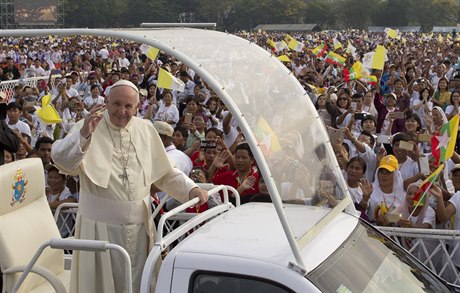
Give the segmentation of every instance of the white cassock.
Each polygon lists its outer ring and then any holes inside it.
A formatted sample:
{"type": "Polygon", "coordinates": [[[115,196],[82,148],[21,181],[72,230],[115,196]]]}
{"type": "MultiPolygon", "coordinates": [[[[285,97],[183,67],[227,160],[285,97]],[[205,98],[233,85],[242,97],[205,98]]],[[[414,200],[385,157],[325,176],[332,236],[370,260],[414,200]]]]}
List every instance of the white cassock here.
{"type": "MultiPolygon", "coordinates": [[[[124,247],[131,257],[133,278],[133,292],[139,292],[143,266],[154,241],[155,228],[151,217],[150,188],[152,183],[181,202],[187,201],[190,190],[198,186],[192,180],[171,165],[158,134],[150,121],[133,117],[125,128],[119,129],[111,123],[106,110],[101,120],[89,140],[84,139],[79,133],[84,121],[79,121],[65,138],[54,143],[52,149],[52,159],[61,171],[67,174],[80,176],[80,200],[75,235],[78,239],[104,240],[124,247]],[[124,167],[127,171],[127,180],[122,176],[124,167]]],[[[116,253],[73,252],[71,292],[125,292],[123,258],[116,253]]]]}

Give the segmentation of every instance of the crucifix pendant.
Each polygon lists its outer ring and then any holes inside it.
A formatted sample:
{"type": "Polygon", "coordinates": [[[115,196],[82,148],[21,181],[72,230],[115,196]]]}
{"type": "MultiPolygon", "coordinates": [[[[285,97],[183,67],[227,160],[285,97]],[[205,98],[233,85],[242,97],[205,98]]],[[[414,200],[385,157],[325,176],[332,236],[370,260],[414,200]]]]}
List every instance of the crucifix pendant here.
{"type": "Polygon", "coordinates": [[[123,173],[118,176],[122,181],[122,187],[123,189],[127,187],[126,186],[128,180],[128,176],[126,168],[123,168],[123,173]]]}

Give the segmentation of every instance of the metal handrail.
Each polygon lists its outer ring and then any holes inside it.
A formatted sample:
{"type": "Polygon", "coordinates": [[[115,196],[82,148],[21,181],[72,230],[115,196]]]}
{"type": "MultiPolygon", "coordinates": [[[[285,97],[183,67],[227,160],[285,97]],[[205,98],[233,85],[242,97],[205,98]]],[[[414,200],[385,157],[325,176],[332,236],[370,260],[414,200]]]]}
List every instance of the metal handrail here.
{"type": "Polygon", "coordinates": [[[121,253],[124,259],[125,265],[125,271],[126,285],[128,293],[132,293],[132,281],[131,262],[128,252],[120,246],[115,244],[111,244],[105,241],[88,240],[72,239],[51,239],[42,244],[38,249],[26,267],[18,280],[14,286],[12,290],[13,293],[16,293],[19,288],[22,284],[32,269],[42,253],[48,246],[54,249],[65,249],[89,251],[100,252],[104,252],[108,250],[115,250],[121,253]]]}
{"type": "Polygon", "coordinates": [[[199,198],[194,198],[170,211],[164,214],[160,219],[158,226],[156,241],[145,263],[141,281],[141,292],[149,292],[152,277],[155,265],[161,255],[161,251],[163,250],[190,230],[202,223],[212,218],[233,208],[233,204],[229,202],[228,191],[232,192],[234,194],[236,201],[238,207],[240,203],[240,199],[237,190],[232,187],[224,185],[219,185],[209,190],[208,193],[216,193],[222,190],[224,197],[224,201],[223,203],[196,215],[188,221],[165,236],[163,236],[163,229],[167,220],[190,207],[195,205],[199,202],[199,198]]]}
{"type": "Polygon", "coordinates": [[[411,228],[389,227],[377,226],[376,228],[391,238],[405,249],[440,277],[452,284],[460,285],[460,274],[452,260],[452,258],[460,247],[460,230],[429,229],[411,228]],[[456,240],[456,244],[451,242],[456,240]]]}
{"type": "Polygon", "coordinates": [[[62,209],[67,208],[78,208],[79,206],[79,204],[77,203],[61,203],[56,209],[54,213],[54,219],[56,223],[58,219],[62,209]]]}

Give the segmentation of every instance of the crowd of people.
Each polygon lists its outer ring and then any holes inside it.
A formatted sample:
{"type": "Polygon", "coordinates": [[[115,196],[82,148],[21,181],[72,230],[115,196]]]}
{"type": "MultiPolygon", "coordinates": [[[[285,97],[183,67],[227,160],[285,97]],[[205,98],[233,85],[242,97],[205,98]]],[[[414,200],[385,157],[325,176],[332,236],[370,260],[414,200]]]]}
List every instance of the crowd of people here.
{"type": "MultiPolygon", "coordinates": [[[[460,112],[460,41],[455,34],[402,33],[396,39],[385,34],[350,30],[339,32],[291,33],[290,37],[306,45],[300,50],[273,47],[270,43],[284,40],[286,33],[238,32],[238,36],[249,39],[277,56],[287,55],[289,61],[284,62],[304,87],[330,135],[330,140],[353,200],[362,217],[376,224],[415,228],[460,228],[460,213],[455,213],[460,204],[460,158],[456,151],[447,162],[442,174],[425,195],[426,199],[414,199],[422,183],[436,168],[435,159],[432,155],[431,139],[446,123],[460,112]],[[377,45],[384,45],[387,51],[383,69],[369,69],[369,73],[377,78],[377,82],[361,79],[349,79],[348,73],[356,61],[362,61],[364,54],[374,51],[377,45]],[[345,65],[330,63],[312,50],[322,44],[346,58],[345,65]]],[[[258,170],[252,153],[232,115],[206,82],[185,64],[161,52],[156,60],[149,59],[138,43],[97,37],[3,38],[0,52],[0,80],[19,80],[12,93],[2,93],[3,103],[8,102],[6,122],[15,132],[20,142],[19,150],[14,153],[5,152],[5,162],[36,156],[42,159],[46,170],[49,201],[52,208],[63,202],[78,201],[78,178],[61,176],[53,167],[49,153],[54,140],[65,137],[75,123],[105,106],[112,85],[121,80],[128,80],[137,85],[139,92],[138,117],[151,120],[159,135],[168,154],[177,167],[196,182],[204,183],[225,184],[235,187],[241,195],[242,202],[270,200],[264,181],[258,170]],[[61,123],[51,124],[45,123],[35,113],[36,107],[45,95],[50,95],[52,103],[62,119],[61,123]],[[166,70],[185,83],[185,90],[181,92],[156,87],[160,67],[166,70]],[[46,76],[36,87],[24,86],[22,79],[34,76],[46,76]]],[[[208,203],[190,212],[200,212],[222,201],[219,195],[209,197],[208,203]]],[[[460,251],[453,258],[456,266],[460,268],[460,251]]],[[[165,208],[173,208],[178,203],[171,199],[165,208]]]]}

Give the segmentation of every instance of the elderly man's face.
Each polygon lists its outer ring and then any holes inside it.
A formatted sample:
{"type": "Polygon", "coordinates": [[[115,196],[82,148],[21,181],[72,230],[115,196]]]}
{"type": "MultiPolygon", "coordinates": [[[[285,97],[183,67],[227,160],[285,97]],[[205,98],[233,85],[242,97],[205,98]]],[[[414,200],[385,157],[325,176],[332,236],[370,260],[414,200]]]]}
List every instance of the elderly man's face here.
{"type": "Polygon", "coordinates": [[[117,86],[111,90],[108,98],[108,102],[107,107],[110,120],[115,126],[120,127],[125,127],[136,113],[139,105],[139,100],[138,93],[132,88],[128,86],[117,86]]]}

